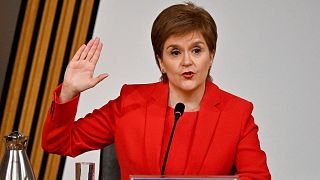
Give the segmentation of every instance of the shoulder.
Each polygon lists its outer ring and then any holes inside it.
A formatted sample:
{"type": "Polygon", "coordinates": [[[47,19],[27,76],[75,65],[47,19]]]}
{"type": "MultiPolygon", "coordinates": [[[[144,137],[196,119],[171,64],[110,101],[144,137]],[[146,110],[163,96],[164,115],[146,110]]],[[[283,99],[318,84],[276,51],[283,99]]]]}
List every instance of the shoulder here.
{"type": "Polygon", "coordinates": [[[139,84],[125,84],[122,86],[120,94],[123,95],[129,95],[133,93],[138,93],[136,92],[143,94],[148,94],[152,93],[155,88],[161,84],[161,82],[154,82],[156,83],[139,84]]]}
{"type": "Polygon", "coordinates": [[[120,92],[120,96],[117,98],[119,101],[121,105],[121,107],[138,107],[143,106],[149,103],[149,102],[153,102],[154,100],[162,102],[167,100],[168,85],[167,83],[159,82],[154,82],[156,83],[140,84],[127,84],[123,85],[120,92]]]}
{"type": "Polygon", "coordinates": [[[233,109],[250,111],[251,112],[253,108],[253,103],[239,96],[226,91],[220,88],[216,85],[212,83],[212,85],[216,87],[216,91],[219,95],[220,103],[218,104],[218,108],[224,110],[233,109]]]}
{"type": "Polygon", "coordinates": [[[251,106],[252,106],[252,102],[249,101],[243,98],[233,94],[224,90],[221,90],[221,94],[222,100],[223,101],[227,103],[235,103],[240,105],[251,106]]]}
{"type": "Polygon", "coordinates": [[[120,92],[120,96],[124,98],[132,98],[137,100],[140,99],[148,99],[153,96],[155,96],[155,94],[163,93],[167,92],[165,91],[168,87],[169,86],[165,83],[161,82],[154,82],[156,83],[138,84],[127,84],[123,85],[120,92]]]}

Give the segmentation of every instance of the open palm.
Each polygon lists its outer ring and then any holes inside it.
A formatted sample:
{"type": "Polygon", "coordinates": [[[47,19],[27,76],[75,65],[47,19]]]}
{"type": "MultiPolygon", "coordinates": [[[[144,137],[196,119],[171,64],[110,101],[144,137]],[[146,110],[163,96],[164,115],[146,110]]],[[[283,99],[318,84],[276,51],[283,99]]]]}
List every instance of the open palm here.
{"type": "Polygon", "coordinates": [[[99,38],[96,38],[89,41],[87,45],[82,45],[78,50],[68,65],[64,75],[64,79],[60,96],[60,100],[66,101],[81,92],[93,87],[109,75],[105,74],[101,74],[97,77],[93,77],[94,71],[100,55],[102,48],[102,44],[99,38]]]}

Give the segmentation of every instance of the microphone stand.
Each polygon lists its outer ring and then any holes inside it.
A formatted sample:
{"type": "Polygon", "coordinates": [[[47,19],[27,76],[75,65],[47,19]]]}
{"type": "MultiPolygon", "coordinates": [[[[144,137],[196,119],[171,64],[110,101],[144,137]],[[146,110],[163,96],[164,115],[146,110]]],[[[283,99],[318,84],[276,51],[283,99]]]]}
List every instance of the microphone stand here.
{"type": "Polygon", "coordinates": [[[172,140],[176,126],[177,122],[181,115],[180,113],[176,113],[175,115],[175,119],[172,131],[171,132],[170,138],[168,144],[167,150],[165,154],[163,165],[162,164],[161,176],[163,176],[165,171],[166,164],[169,152],[172,140]]]}

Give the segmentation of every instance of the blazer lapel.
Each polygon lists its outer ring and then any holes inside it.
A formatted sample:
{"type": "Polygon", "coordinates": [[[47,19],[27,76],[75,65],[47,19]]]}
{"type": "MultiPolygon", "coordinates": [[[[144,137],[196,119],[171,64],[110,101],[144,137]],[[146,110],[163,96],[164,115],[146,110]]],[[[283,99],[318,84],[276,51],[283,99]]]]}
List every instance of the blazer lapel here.
{"type": "Polygon", "coordinates": [[[148,167],[150,173],[155,174],[160,174],[161,170],[161,166],[162,160],[160,159],[163,134],[164,128],[164,124],[167,107],[168,101],[168,85],[165,83],[159,82],[161,83],[157,83],[151,96],[147,104],[146,111],[145,137],[145,150],[148,167]]]}
{"type": "Polygon", "coordinates": [[[220,92],[217,86],[212,83],[208,81],[206,84],[206,88],[204,96],[201,101],[200,110],[196,126],[196,130],[195,130],[193,142],[191,147],[190,154],[185,170],[185,174],[199,174],[203,163],[206,157],[209,147],[213,140],[216,127],[219,120],[220,112],[215,106],[215,105],[219,104],[220,100],[220,92]]]}

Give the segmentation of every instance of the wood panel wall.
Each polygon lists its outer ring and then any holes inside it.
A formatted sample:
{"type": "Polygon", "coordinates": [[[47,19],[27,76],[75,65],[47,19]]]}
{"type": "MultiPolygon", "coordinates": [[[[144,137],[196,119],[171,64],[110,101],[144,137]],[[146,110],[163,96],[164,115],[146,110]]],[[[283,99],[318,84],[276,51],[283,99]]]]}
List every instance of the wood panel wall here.
{"type": "MultiPolygon", "coordinates": [[[[64,71],[69,61],[78,48],[92,38],[93,29],[99,4],[99,0],[30,0],[26,1],[22,1],[21,5],[12,48],[0,102],[0,136],[2,137],[17,129],[29,138],[27,153],[29,157],[37,179],[61,179],[63,172],[65,161],[65,157],[46,153],[41,149],[41,137],[42,129],[47,112],[51,104],[52,92],[57,85],[62,82],[64,71]]],[[[0,152],[1,158],[4,153],[4,145],[1,145],[0,152]]]]}

